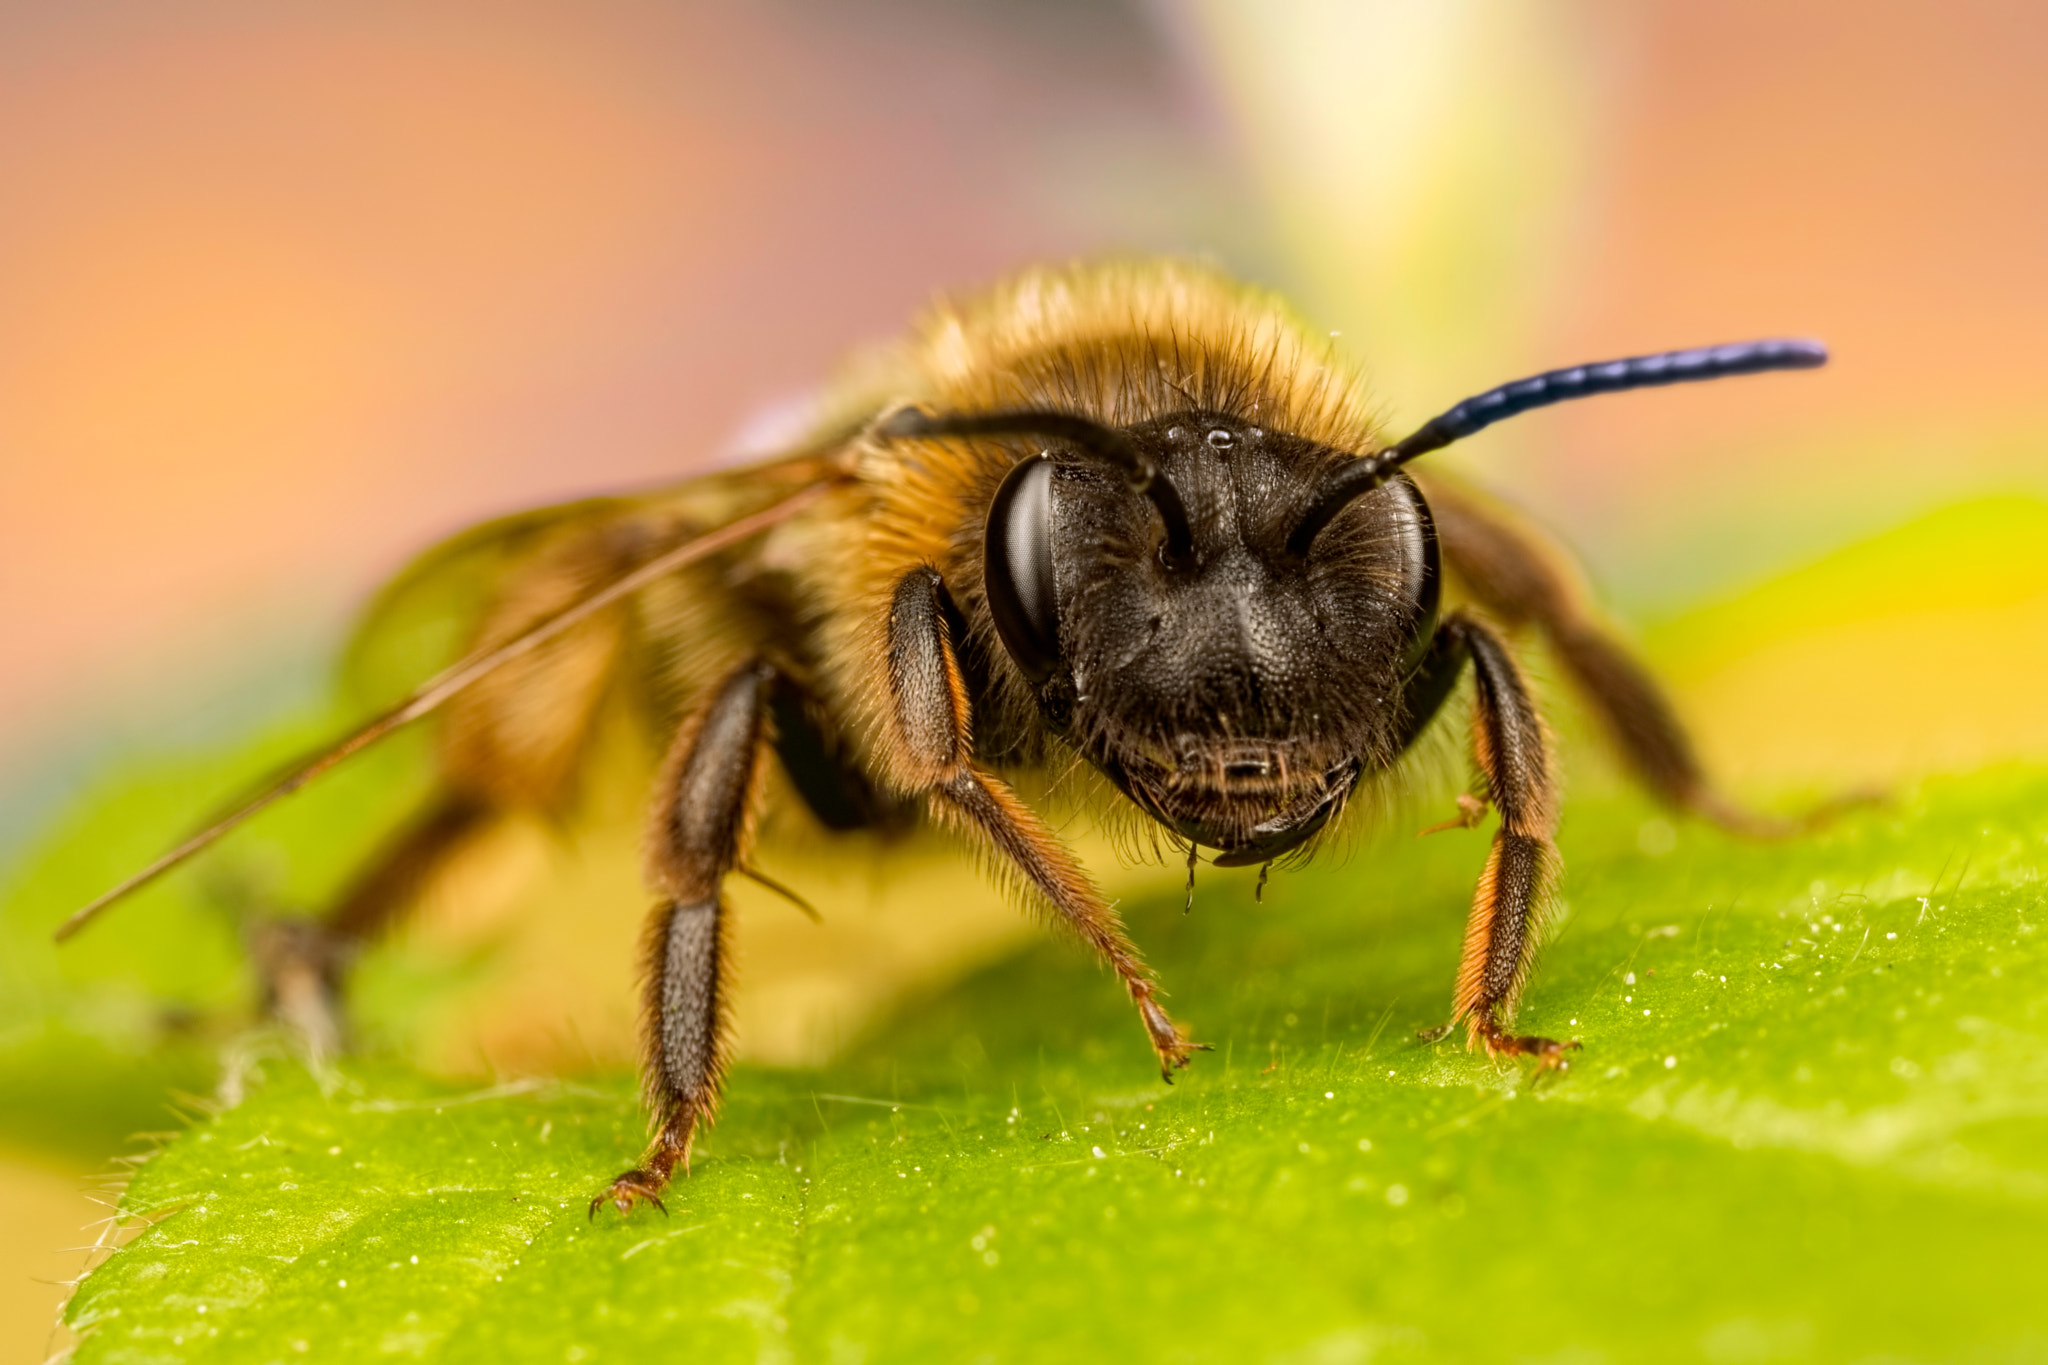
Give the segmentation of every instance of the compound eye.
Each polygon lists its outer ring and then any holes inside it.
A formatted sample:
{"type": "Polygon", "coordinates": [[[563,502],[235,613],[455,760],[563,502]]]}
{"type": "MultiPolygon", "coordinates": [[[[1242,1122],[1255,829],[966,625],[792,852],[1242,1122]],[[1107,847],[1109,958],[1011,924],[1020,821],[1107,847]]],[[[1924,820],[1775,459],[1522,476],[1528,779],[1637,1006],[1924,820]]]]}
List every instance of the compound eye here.
{"type": "Polygon", "coordinates": [[[1059,651],[1051,536],[1053,462],[1043,454],[1014,466],[992,499],[986,530],[985,584],[990,611],[1000,639],[1018,667],[1033,684],[1043,683],[1058,669],[1059,651]]]}
{"type": "Polygon", "coordinates": [[[1403,664],[1404,676],[1419,666],[1431,646],[1439,618],[1441,603],[1442,566],[1438,538],[1432,514],[1418,487],[1403,473],[1381,486],[1387,496],[1406,506],[1394,516],[1404,556],[1404,595],[1411,608],[1411,638],[1403,664]]]}

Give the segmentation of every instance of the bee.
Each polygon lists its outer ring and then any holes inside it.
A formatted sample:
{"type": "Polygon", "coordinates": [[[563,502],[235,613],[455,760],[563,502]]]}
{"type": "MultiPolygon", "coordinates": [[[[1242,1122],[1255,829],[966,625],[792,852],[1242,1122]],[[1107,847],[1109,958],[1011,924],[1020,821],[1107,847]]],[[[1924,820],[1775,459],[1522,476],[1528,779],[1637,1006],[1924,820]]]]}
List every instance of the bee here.
{"type": "Polygon", "coordinates": [[[1499,815],[1471,906],[1445,1034],[1462,1022],[1469,1045],[1555,1067],[1577,1043],[1512,1031],[1558,865],[1555,748],[1505,630],[1539,631],[1640,782],[1670,806],[1751,833],[1782,827],[1733,805],[1712,786],[1665,696],[1597,615],[1573,569],[1544,539],[1484,499],[1411,463],[1508,415],[1593,394],[1824,363],[1812,341],[1755,341],[1556,370],[1476,395],[1390,443],[1359,376],[1277,299],[1203,266],[1162,261],[1030,270],[973,299],[937,305],[899,344],[870,357],[830,392],[807,436],[781,457],[647,494],[582,501],[489,524],[426,556],[398,587],[495,567],[470,654],[387,713],[205,829],[68,921],[59,937],[349,755],[428,712],[441,711],[437,792],[316,921],[260,951],[274,1008],[329,1036],[347,949],[389,929],[433,872],[494,819],[561,807],[587,765],[600,712],[622,695],[673,736],[654,788],[647,844],[654,903],[643,941],[643,1078],[652,1142],[590,1205],[655,1203],[717,1107],[729,1054],[728,876],[746,874],[770,778],[827,830],[887,830],[922,820],[950,829],[1115,972],[1167,1081],[1205,1047],[1167,1014],[1160,983],[1083,867],[1011,784],[1018,773],[1043,773],[1113,814],[1119,809],[1195,860],[1242,867],[1302,856],[1334,827],[1362,788],[1401,768],[1468,672],[1472,676],[1470,747],[1482,794],[1461,795],[1457,826],[1499,815]]]}

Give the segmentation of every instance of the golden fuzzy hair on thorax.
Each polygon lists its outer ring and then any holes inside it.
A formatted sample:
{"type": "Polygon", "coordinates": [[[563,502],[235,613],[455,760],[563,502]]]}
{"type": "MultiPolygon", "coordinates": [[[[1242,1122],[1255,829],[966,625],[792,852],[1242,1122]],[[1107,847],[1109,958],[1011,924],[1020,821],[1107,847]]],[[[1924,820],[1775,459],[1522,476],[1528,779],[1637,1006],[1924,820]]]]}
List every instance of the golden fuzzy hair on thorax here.
{"type": "Polygon", "coordinates": [[[940,302],[919,322],[907,347],[909,366],[936,390],[926,396],[943,410],[972,411],[1035,407],[1081,412],[1113,426],[1130,426],[1181,410],[1211,412],[1295,434],[1336,449],[1363,452],[1382,444],[1359,373],[1337,356],[1329,338],[1317,336],[1276,294],[1237,282],[1207,264],[1168,260],[1111,262],[1027,270],[981,294],[940,302]]]}

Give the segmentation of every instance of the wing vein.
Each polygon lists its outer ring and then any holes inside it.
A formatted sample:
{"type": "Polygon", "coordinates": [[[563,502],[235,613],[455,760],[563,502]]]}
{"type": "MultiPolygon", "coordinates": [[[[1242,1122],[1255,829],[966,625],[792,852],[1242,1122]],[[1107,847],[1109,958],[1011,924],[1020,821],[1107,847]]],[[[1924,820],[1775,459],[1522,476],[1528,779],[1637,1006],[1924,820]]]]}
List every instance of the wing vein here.
{"type": "Polygon", "coordinates": [[[670,549],[506,642],[466,657],[434,677],[404,700],[337,744],[327,748],[179,844],[66,919],[52,935],[59,943],[69,938],[107,907],[154,881],[267,808],[361,750],[432,711],[497,668],[536,649],[621,598],[674,571],[781,523],[818,499],[839,480],[827,479],[808,485],[780,502],[670,549]]]}

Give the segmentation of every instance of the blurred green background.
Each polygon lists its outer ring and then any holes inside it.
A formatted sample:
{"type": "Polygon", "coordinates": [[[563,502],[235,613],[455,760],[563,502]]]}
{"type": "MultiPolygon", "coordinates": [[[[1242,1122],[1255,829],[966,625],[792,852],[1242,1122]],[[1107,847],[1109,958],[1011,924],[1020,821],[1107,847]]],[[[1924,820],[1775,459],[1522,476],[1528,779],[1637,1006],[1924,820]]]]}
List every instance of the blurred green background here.
{"type": "MultiPolygon", "coordinates": [[[[1396,428],[1498,380],[1556,363],[1775,332],[1823,336],[1837,353],[1827,371],[1580,404],[1494,432],[1451,458],[1565,537],[1667,676],[1717,769],[1758,798],[2048,756],[2048,561],[2047,327],[2048,14],[2021,3],[1363,2],[939,3],[250,5],[0,5],[0,672],[0,1226],[0,1359],[37,1359],[92,1209],[79,1190],[137,1130],[170,1127],[167,1087],[207,1090],[245,992],[223,886],[312,902],[418,775],[402,745],[58,956],[43,941],[54,919],[244,778],[350,712],[325,679],[353,605],[422,543],[496,511],[699,469],[771,441],[777,417],[850,346],[892,332],[932,294],[1038,259],[1127,250],[1205,253],[1287,293],[1366,365],[1396,428]]],[[[448,1074],[610,1067],[627,1055],[635,878],[629,789],[609,825],[562,852],[539,830],[513,830],[365,985],[409,1056],[448,1074]]],[[[959,903],[943,925],[891,914],[852,854],[809,870],[818,899],[843,906],[820,935],[775,902],[749,900],[742,1047],[767,1062],[818,1061],[900,995],[1012,951],[1030,930],[940,858],[891,873],[895,904],[959,903]]],[[[1613,783],[1597,753],[1574,754],[1573,791],[1594,799],[1613,783]]],[[[1097,854],[1119,890],[1159,882],[1097,854]]]]}

